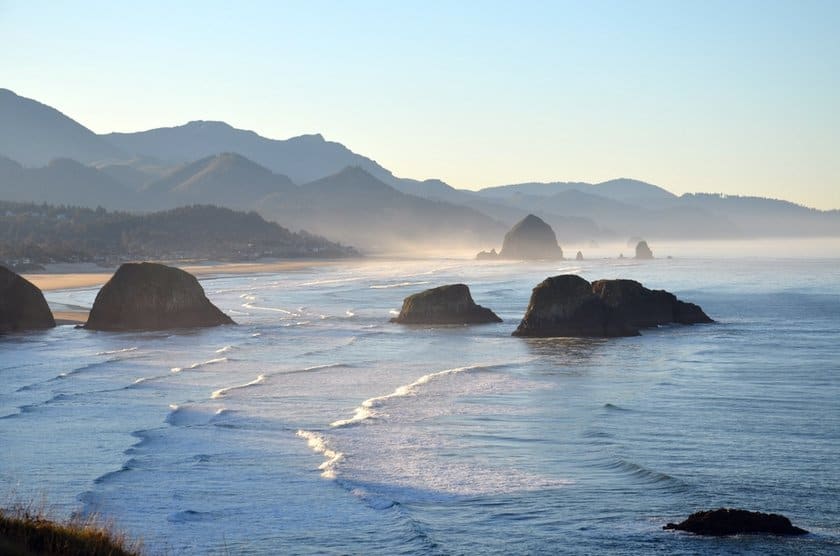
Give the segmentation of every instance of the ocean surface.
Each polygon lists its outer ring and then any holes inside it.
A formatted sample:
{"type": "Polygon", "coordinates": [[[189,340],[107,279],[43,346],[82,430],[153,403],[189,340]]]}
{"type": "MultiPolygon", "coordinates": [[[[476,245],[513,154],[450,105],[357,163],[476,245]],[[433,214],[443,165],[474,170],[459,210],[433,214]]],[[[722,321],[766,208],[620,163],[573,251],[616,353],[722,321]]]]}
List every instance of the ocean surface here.
{"type": "MultiPolygon", "coordinates": [[[[643,262],[619,259],[531,263],[452,260],[351,262],[280,274],[218,277],[201,281],[210,299],[240,323],[236,326],[171,333],[100,333],[61,326],[49,332],[0,337],[0,501],[42,503],[57,517],[97,513],[141,540],[150,554],[734,554],[840,554],[840,259],[674,259],[643,262]],[[629,277],[701,305],[718,324],[660,327],[633,338],[603,340],[514,338],[510,335],[524,313],[532,287],[547,276],[574,272],[588,279],[629,277]],[[389,323],[407,294],[455,281],[468,284],[477,303],[493,308],[505,321],[500,324],[464,327],[408,327],[389,323]],[[664,524],[720,505],[783,513],[813,534],[798,538],[742,537],[711,539],[661,529],[664,524]]],[[[48,292],[51,304],[91,307],[96,289],[48,292]]]]}

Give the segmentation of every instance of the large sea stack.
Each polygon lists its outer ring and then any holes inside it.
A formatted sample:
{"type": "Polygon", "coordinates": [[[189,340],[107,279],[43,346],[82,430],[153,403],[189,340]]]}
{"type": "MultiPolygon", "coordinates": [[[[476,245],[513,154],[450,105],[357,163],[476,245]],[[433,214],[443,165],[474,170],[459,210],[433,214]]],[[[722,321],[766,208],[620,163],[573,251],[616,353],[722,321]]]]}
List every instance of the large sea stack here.
{"type": "Polygon", "coordinates": [[[616,310],[631,325],[640,328],[651,327],[671,323],[690,324],[715,322],[707,316],[699,306],[678,300],[672,293],[662,290],[650,290],[634,280],[621,279],[599,280],[592,283],[592,291],[597,295],[609,306],[616,310]]]}
{"type": "Polygon", "coordinates": [[[231,319],[208,300],[203,289],[194,276],[182,270],[155,263],[127,263],[122,265],[98,293],[85,328],[96,330],[118,331],[127,330],[160,330],[180,328],[207,327],[234,323],[231,319]]]}
{"type": "Polygon", "coordinates": [[[645,260],[654,259],[653,254],[646,241],[643,240],[638,242],[635,248],[635,258],[638,259],[645,260]]]}
{"type": "Polygon", "coordinates": [[[505,235],[502,248],[499,257],[505,259],[518,259],[522,260],[537,259],[563,259],[562,249],[558,244],[555,233],[547,223],[533,214],[529,215],[519,222],[505,235]]]}
{"type": "Polygon", "coordinates": [[[31,330],[48,329],[56,326],[52,313],[40,289],[16,273],[0,265],[0,334],[4,333],[31,330]]]}
{"type": "Polygon", "coordinates": [[[666,529],[681,530],[701,535],[716,536],[723,536],[745,534],[802,535],[809,532],[793,525],[789,519],[781,515],[735,509],[720,508],[715,510],[697,512],[691,515],[679,524],[669,523],[662,528],[666,529]]]}
{"type": "Polygon", "coordinates": [[[609,337],[634,336],[639,334],[638,330],[627,322],[620,313],[608,305],[597,295],[593,293],[591,284],[581,277],[574,275],[561,275],[548,278],[534,288],[524,317],[513,335],[535,337],[609,337]]]}
{"type": "Polygon", "coordinates": [[[502,320],[489,309],[478,305],[473,301],[468,287],[463,284],[453,284],[430,289],[410,296],[404,299],[402,308],[398,317],[391,319],[391,322],[406,324],[478,324],[502,322],[502,320]]]}

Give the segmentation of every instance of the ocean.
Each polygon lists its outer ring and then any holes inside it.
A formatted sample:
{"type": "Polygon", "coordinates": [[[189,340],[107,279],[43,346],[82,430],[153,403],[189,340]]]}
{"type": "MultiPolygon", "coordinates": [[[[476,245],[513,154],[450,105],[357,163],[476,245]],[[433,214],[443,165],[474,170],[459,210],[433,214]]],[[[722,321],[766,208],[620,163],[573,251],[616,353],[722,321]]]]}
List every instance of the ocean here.
{"type": "MultiPolygon", "coordinates": [[[[142,542],[149,554],[839,554],[840,548],[840,261],[835,258],[676,258],[642,262],[614,259],[530,263],[459,260],[351,261],[280,274],[226,275],[201,280],[209,298],[240,325],[180,332],[102,333],[61,326],[48,332],[0,337],[0,501],[42,504],[57,518],[95,513],[142,542]],[[531,289],[544,278],[568,272],[589,279],[627,277],[701,305],[717,324],[646,329],[639,337],[612,339],[524,339],[511,336],[527,305],[531,289]],[[391,325],[404,297],[435,285],[467,283],[476,302],[497,311],[503,324],[437,327],[391,325]],[[812,534],[795,538],[760,537],[702,538],[661,528],[698,510],[723,506],[782,513],[812,534]]],[[[47,292],[50,303],[90,307],[97,289],[47,292]]]]}

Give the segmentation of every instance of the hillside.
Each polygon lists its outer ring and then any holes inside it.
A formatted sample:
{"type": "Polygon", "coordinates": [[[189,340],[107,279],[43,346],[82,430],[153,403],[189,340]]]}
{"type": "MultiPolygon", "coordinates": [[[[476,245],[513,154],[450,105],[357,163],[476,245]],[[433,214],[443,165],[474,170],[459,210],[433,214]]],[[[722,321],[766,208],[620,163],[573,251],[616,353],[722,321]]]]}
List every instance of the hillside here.
{"type": "Polygon", "coordinates": [[[237,153],[275,173],[287,176],[295,183],[301,184],[334,174],[349,166],[359,166],[386,182],[394,179],[390,173],[372,160],[353,152],[342,144],[325,140],[320,134],[299,136],[284,140],[269,139],[261,136],[252,131],[237,129],[224,122],[204,121],[194,121],[180,126],[154,129],[135,133],[111,133],[101,137],[120,150],[136,156],[149,156],[173,163],[187,163],[222,153],[237,153]]]}
{"type": "Polygon", "coordinates": [[[272,222],[268,222],[254,212],[240,212],[214,206],[198,205],[142,215],[74,207],[0,202],[0,260],[12,266],[23,264],[43,264],[55,262],[95,262],[112,264],[129,260],[199,259],[232,261],[255,260],[261,258],[340,257],[358,255],[353,249],[304,232],[295,233],[272,222]]]}
{"type": "Polygon", "coordinates": [[[82,125],[55,109],[34,100],[22,97],[7,89],[0,89],[0,155],[8,157],[26,166],[42,166],[57,158],[69,158],[85,163],[112,158],[120,158],[126,155],[111,143],[98,136],[82,125]]]}
{"type": "Polygon", "coordinates": [[[148,199],[148,203],[163,207],[168,206],[201,203],[210,203],[231,208],[250,209],[255,208],[260,200],[269,195],[277,193],[290,193],[297,189],[294,183],[286,176],[273,173],[267,169],[237,154],[224,153],[205,158],[190,164],[185,165],[158,180],[143,186],[141,194],[148,199]]]}
{"type": "Polygon", "coordinates": [[[426,199],[399,192],[359,167],[349,167],[336,174],[301,186],[295,195],[271,195],[262,202],[259,211],[267,217],[281,221],[292,227],[305,227],[314,232],[377,251],[405,250],[415,248],[447,249],[479,245],[488,239],[499,241],[507,227],[482,213],[465,206],[426,199]]]}

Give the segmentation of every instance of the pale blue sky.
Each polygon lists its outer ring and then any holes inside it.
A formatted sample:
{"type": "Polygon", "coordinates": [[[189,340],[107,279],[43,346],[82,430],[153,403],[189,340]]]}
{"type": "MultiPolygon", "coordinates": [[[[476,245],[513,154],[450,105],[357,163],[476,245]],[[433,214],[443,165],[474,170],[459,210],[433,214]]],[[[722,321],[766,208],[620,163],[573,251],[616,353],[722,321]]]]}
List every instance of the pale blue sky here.
{"type": "Polygon", "coordinates": [[[97,132],[138,130],[180,124],[193,119],[216,119],[275,138],[318,132],[374,159],[401,177],[438,177],[457,187],[474,188],[511,182],[565,180],[599,181],[622,176],[650,181],[675,192],[706,191],[779,197],[822,208],[840,208],[840,1],[770,1],[414,2],[125,2],[0,0],[0,85],[56,107],[97,132]]]}

